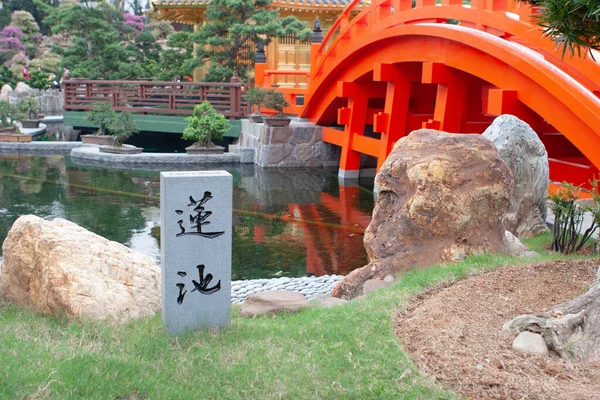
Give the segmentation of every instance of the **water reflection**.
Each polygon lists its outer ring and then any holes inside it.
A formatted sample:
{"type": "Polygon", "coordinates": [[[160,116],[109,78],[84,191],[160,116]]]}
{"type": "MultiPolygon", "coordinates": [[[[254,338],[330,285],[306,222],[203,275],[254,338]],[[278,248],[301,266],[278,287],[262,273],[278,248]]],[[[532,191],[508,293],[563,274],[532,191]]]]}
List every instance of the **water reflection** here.
{"type": "MultiPolygon", "coordinates": [[[[283,276],[291,277],[337,273],[345,274],[366,264],[367,260],[362,241],[364,229],[368,225],[373,204],[372,193],[364,188],[339,186],[335,172],[268,171],[246,167],[225,167],[234,177],[233,252],[233,279],[247,279],[283,276]]],[[[124,244],[159,261],[160,255],[159,171],[145,171],[110,170],[74,165],[67,156],[54,156],[0,155],[0,241],[2,241],[16,218],[21,215],[32,214],[48,219],[59,217],[70,220],[104,237],[124,244]]]]}

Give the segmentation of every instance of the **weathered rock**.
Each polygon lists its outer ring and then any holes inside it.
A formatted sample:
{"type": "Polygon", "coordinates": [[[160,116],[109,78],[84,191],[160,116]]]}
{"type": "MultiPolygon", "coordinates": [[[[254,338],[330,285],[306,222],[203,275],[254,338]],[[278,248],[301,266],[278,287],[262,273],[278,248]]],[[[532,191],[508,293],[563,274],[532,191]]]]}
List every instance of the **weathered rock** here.
{"type": "Polygon", "coordinates": [[[497,148],[502,158],[512,171],[514,179],[514,187],[505,218],[504,219],[505,228],[519,238],[531,237],[548,230],[545,221],[547,211],[545,201],[548,192],[549,178],[549,167],[547,153],[543,144],[536,133],[529,125],[512,115],[502,115],[495,119],[482,135],[492,141],[497,148]]]}
{"type": "Polygon", "coordinates": [[[71,222],[61,219],[47,221],[35,216],[21,216],[13,225],[3,244],[4,261],[0,278],[0,286],[7,300],[17,305],[24,306],[45,314],[65,314],[69,316],[120,321],[151,315],[160,309],[160,270],[150,257],[140,254],[118,243],[107,240],[71,222]]]}
{"type": "Polygon", "coordinates": [[[309,305],[309,304],[305,296],[297,292],[283,291],[269,291],[251,295],[246,298],[240,309],[240,316],[252,317],[263,314],[276,313],[282,311],[297,312],[309,305]]]}
{"type": "Polygon", "coordinates": [[[548,356],[548,348],[546,343],[542,336],[539,334],[527,331],[522,331],[514,340],[512,346],[514,350],[521,353],[534,354],[544,356],[548,356]]]}
{"type": "Polygon", "coordinates": [[[310,299],[309,302],[311,305],[320,307],[325,308],[329,308],[343,305],[349,302],[348,300],[330,296],[323,294],[317,294],[310,299]]]}
{"type": "Polygon", "coordinates": [[[33,90],[32,89],[32,88],[25,83],[23,82],[18,82],[14,90],[14,91],[16,94],[27,93],[33,90]]]}
{"type": "Polygon", "coordinates": [[[388,275],[384,277],[383,282],[389,283],[393,283],[395,280],[394,276],[392,275],[388,275]]]}
{"type": "Polygon", "coordinates": [[[0,101],[3,101],[8,102],[9,100],[10,93],[14,91],[13,90],[11,86],[7,84],[6,84],[2,86],[0,93],[0,101]]]}
{"type": "Polygon", "coordinates": [[[509,251],[509,254],[513,256],[521,256],[530,250],[515,236],[509,231],[505,231],[504,236],[505,234],[505,243],[509,251]]]}
{"type": "Polygon", "coordinates": [[[507,252],[502,223],[512,188],[512,174],[490,141],[478,135],[461,135],[429,130],[418,130],[399,140],[381,168],[375,180],[379,193],[370,224],[365,232],[364,243],[369,259],[369,265],[352,272],[333,289],[332,296],[350,298],[361,295],[364,282],[373,278],[380,278],[416,267],[423,267],[441,262],[454,261],[472,253],[489,252],[507,252]]]}
{"type": "Polygon", "coordinates": [[[363,288],[363,292],[361,293],[365,294],[384,288],[391,286],[392,282],[385,282],[384,280],[378,279],[369,279],[364,283],[363,288]]]}

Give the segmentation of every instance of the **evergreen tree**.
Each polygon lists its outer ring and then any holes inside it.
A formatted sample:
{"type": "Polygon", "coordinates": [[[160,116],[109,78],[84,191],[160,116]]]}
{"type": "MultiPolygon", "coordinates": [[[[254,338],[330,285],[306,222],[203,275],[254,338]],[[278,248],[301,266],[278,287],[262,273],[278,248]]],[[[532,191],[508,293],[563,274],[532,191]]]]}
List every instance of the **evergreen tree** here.
{"type": "Polygon", "coordinates": [[[21,10],[30,13],[38,24],[42,34],[46,35],[50,33],[50,26],[43,23],[43,19],[50,14],[52,9],[60,5],[60,0],[9,0],[3,3],[3,7],[0,13],[0,27],[4,27],[10,23],[10,19],[5,20],[5,15],[10,15],[12,12],[21,10]]]}
{"type": "Polygon", "coordinates": [[[536,7],[539,25],[543,28],[545,34],[562,47],[563,53],[563,58],[568,51],[572,55],[576,54],[581,54],[584,47],[588,47],[596,50],[600,50],[600,0],[578,0],[574,1],[556,0],[523,0],[524,2],[536,7]]]}
{"type": "Polygon", "coordinates": [[[133,11],[133,13],[137,16],[143,16],[144,12],[142,5],[140,0],[131,0],[129,3],[129,5],[133,11]]]}
{"type": "Polygon", "coordinates": [[[42,41],[42,36],[39,27],[32,14],[26,11],[14,11],[11,15],[11,21],[10,26],[19,28],[22,34],[20,38],[21,43],[26,47],[26,53],[30,59],[35,57],[37,49],[42,41]]]}
{"type": "Polygon", "coordinates": [[[190,38],[191,32],[180,31],[172,34],[168,37],[167,46],[161,51],[161,59],[159,65],[159,70],[158,79],[162,81],[168,81],[178,77],[183,77],[192,74],[194,69],[200,64],[199,60],[193,57],[193,44],[190,38]]]}
{"type": "Polygon", "coordinates": [[[71,36],[73,44],[65,49],[55,48],[56,52],[63,55],[63,65],[70,69],[72,77],[83,77],[91,79],[134,79],[145,74],[142,66],[128,59],[131,55],[121,43],[127,35],[135,33],[135,28],[126,24],[122,13],[104,1],[97,2],[96,6],[92,7],[87,0],[82,0],[80,5],[74,4],[56,9],[45,21],[53,26],[52,33],[65,33],[71,36]]]}
{"type": "Polygon", "coordinates": [[[277,10],[269,8],[271,0],[211,0],[206,9],[206,22],[197,33],[193,34],[193,41],[199,45],[198,56],[201,61],[209,64],[208,73],[205,80],[218,82],[229,81],[234,73],[242,79],[246,79],[248,70],[252,67],[254,57],[253,44],[268,44],[272,38],[293,35],[301,39],[309,38],[311,31],[306,24],[291,16],[280,18],[277,10]]]}

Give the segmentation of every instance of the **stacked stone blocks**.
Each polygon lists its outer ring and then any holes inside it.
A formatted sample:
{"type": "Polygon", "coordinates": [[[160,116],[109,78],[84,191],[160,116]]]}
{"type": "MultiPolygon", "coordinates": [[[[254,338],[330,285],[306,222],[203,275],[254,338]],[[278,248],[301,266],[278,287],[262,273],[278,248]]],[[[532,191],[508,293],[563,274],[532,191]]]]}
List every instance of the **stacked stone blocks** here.
{"type": "Polygon", "coordinates": [[[240,143],[241,147],[250,147],[255,149],[255,163],[263,168],[310,168],[337,167],[339,163],[339,152],[336,146],[322,142],[322,128],[306,122],[295,122],[285,127],[268,127],[263,124],[254,123],[245,119],[242,123],[242,137],[240,143]]]}

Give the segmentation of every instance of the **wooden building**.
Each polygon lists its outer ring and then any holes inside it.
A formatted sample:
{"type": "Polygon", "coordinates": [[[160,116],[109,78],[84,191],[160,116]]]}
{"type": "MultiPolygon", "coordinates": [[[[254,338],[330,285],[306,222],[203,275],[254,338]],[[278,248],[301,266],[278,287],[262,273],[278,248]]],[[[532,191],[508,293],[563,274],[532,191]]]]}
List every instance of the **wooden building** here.
{"type": "MultiPolygon", "coordinates": [[[[312,26],[318,16],[324,36],[341,12],[351,0],[274,0],[270,5],[278,9],[281,17],[292,15],[312,26]]],[[[274,38],[265,49],[267,57],[267,70],[301,70],[308,71],[310,67],[310,40],[304,41],[297,40],[293,37],[274,38]]],[[[194,25],[195,29],[203,24],[204,16],[204,11],[209,0],[151,0],[151,10],[149,14],[156,19],[194,25]]],[[[273,83],[283,87],[302,87],[306,85],[306,78],[283,75],[278,77],[279,81],[273,83]]],[[[194,80],[200,80],[202,72],[197,70],[194,74],[194,80]]]]}

